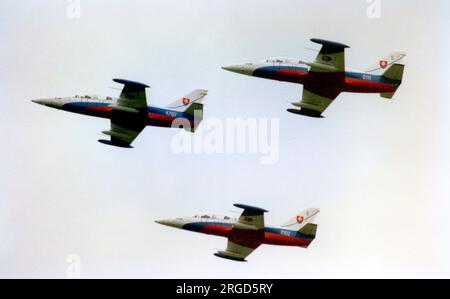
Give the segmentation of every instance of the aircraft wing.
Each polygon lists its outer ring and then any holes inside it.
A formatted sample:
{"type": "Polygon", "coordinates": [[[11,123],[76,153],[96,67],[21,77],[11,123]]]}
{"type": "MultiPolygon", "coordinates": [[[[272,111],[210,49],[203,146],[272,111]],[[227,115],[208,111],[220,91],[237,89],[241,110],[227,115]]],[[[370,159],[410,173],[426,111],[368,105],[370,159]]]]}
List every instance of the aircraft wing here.
{"type": "Polygon", "coordinates": [[[256,207],[240,204],[233,205],[244,210],[236,223],[234,224],[227,243],[227,249],[223,251],[218,251],[215,255],[219,257],[239,261],[245,261],[245,258],[251,254],[254,250],[260,246],[260,239],[264,234],[264,214],[266,210],[256,207]]]}
{"type": "Polygon", "coordinates": [[[131,148],[131,144],[145,127],[146,126],[144,123],[127,118],[115,117],[113,115],[113,119],[111,121],[111,129],[108,131],[103,131],[102,133],[111,137],[110,141],[106,140],[99,140],[99,142],[110,145],[127,148],[131,148]]]}
{"type": "Polygon", "coordinates": [[[312,42],[323,45],[317,56],[314,63],[311,64],[310,72],[345,72],[345,49],[350,47],[340,43],[319,39],[311,39],[312,42]]]}
{"type": "Polygon", "coordinates": [[[348,46],[340,43],[319,39],[311,39],[311,41],[322,45],[322,47],[313,63],[307,63],[310,67],[308,78],[309,82],[304,85],[303,93],[301,101],[292,103],[293,105],[301,108],[301,110],[295,109],[288,109],[289,112],[312,117],[322,117],[321,115],[328,107],[335,98],[340,94],[341,86],[344,82],[345,78],[345,50],[348,46]]]}
{"type": "MultiPolygon", "coordinates": [[[[228,237],[227,249],[215,253],[215,256],[236,261],[245,262],[247,257],[260,246],[265,235],[264,222],[264,214],[266,210],[260,208],[239,204],[235,204],[236,207],[244,209],[244,211],[238,221],[234,225],[228,237]]],[[[299,232],[309,238],[314,240],[317,228],[316,224],[305,222],[305,225],[301,228],[299,232]]],[[[309,209],[305,213],[310,216],[300,221],[312,221],[318,212],[318,209],[309,209]]],[[[298,215],[295,218],[295,223],[299,225],[298,215]]]]}
{"type": "Polygon", "coordinates": [[[103,131],[104,134],[110,136],[110,140],[98,140],[102,143],[121,147],[130,148],[130,144],[134,141],[141,131],[145,128],[146,124],[142,119],[142,115],[147,115],[147,103],[145,90],[148,86],[144,84],[137,82],[121,79],[112,79],[116,82],[124,85],[123,89],[117,101],[116,105],[112,106],[111,129],[108,131],[103,131]]]}
{"type": "Polygon", "coordinates": [[[140,109],[147,108],[147,101],[146,96],[145,89],[149,87],[149,86],[142,83],[132,81],[123,79],[113,79],[113,81],[124,85],[124,86],[117,102],[116,106],[125,108],[134,109],[140,109]]]}
{"type": "Polygon", "coordinates": [[[234,225],[233,228],[255,230],[264,229],[264,213],[268,211],[257,207],[240,204],[235,204],[236,207],[244,209],[238,220],[234,225]]]}
{"type": "Polygon", "coordinates": [[[251,254],[258,246],[259,248],[259,244],[255,244],[255,245],[250,247],[238,244],[228,240],[227,246],[226,250],[222,251],[218,251],[215,255],[222,258],[238,261],[242,261],[242,262],[246,261],[245,258],[251,254]]]}
{"type": "Polygon", "coordinates": [[[305,85],[303,89],[303,92],[301,101],[292,103],[293,105],[301,108],[301,110],[295,109],[288,109],[288,111],[294,113],[308,116],[313,117],[322,117],[321,115],[328,107],[331,103],[340,93],[338,90],[328,89],[305,85]]]}

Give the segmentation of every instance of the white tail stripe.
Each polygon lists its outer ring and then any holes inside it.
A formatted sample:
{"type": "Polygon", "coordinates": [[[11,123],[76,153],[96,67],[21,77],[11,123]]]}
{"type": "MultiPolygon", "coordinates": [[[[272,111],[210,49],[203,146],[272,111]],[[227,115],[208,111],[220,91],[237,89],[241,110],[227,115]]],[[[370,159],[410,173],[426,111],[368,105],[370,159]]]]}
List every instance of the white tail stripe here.
{"type": "Polygon", "coordinates": [[[372,67],[369,69],[365,71],[367,72],[373,72],[386,69],[390,66],[400,61],[406,56],[406,52],[395,52],[379,60],[377,64],[376,64],[372,67]]]}
{"type": "Polygon", "coordinates": [[[199,89],[197,89],[178,100],[174,102],[167,106],[167,108],[173,109],[186,108],[192,104],[195,103],[200,103],[202,100],[207,94],[207,90],[199,89]]]}
{"type": "Polygon", "coordinates": [[[312,222],[317,215],[320,211],[319,209],[307,209],[307,210],[300,213],[295,217],[291,219],[286,223],[282,225],[282,227],[291,228],[297,230],[299,229],[308,223],[312,222]]]}

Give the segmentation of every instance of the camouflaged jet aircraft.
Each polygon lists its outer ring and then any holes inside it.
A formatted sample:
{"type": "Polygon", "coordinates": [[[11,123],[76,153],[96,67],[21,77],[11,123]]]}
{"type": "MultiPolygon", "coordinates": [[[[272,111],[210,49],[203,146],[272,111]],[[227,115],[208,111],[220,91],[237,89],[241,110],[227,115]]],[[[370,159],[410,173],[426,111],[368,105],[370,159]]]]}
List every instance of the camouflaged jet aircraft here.
{"type": "Polygon", "coordinates": [[[345,59],[345,49],[350,47],[336,42],[319,39],[311,39],[311,41],[322,46],[314,62],[308,62],[300,59],[279,57],[270,58],[261,62],[223,67],[224,70],[246,75],[263,78],[300,84],[304,85],[302,99],[291,104],[301,109],[287,109],[292,113],[313,117],[322,117],[322,114],[339,94],[343,92],[362,93],[377,93],[384,98],[391,99],[401,84],[404,70],[404,65],[400,63],[401,59],[407,55],[402,52],[395,52],[380,60],[376,66],[364,72],[350,70],[346,68],[345,59]],[[384,73],[377,76],[379,71],[384,73]]]}
{"type": "Polygon", "coordinates": [[[240,217],[236,219],[229,217],[220,217],[209,215],[198,216],[168,220],[159,220],[155,222],[157,223],[168,226],[200,233],[219,236],[228,238],[228,244],[226,250],[218,251],[215,256],[236,261],[247,261],[244,259],[262,244],[289,246],[295,246],[307,248],[315,238],[317,227],[313,222],[320,209],[310,208],[300,213],[291,219],[280,228],[274,227],[265,227],[264,214],[266,210],[256,207],[240,204],[233,205],[244,210],[240,217]]]}
{"type": "Polygon", "coordinates": [[[89,96],[77,96],[65,98],[56,98],[32,100],[33,102],[50,107],[81,114],[103,118],[110,119],[111,123],[111,129],[101,133],[110,136],[110,140],[97,140],[104,144],[126,148],[131,148],[131,144],[140,133],[146,126],[169,127],[182,127],[189,131],[194,132],[203,118],[203,107],[202,100],[207,94],[207,90],[197,89],[166,107],[168,108],[161,108],[153,106],[147,106],[147,102],[145,89],[150,87],[142,83],[121,79],[113,79],[113,81],[124,85],[121,93],[118,99],[114,99],[110,97],[100,98],[89,96]]]}

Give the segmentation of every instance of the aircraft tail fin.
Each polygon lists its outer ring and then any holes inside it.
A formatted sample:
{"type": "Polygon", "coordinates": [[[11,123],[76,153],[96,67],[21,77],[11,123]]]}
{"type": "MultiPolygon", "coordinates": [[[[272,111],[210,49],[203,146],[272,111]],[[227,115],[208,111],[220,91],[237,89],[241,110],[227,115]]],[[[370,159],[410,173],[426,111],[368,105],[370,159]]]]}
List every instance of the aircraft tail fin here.
{"type": "Polygon", "coordinates": [[[207,90],[197,89],[188,94],[176,101],[166,107],[177,111],[182,112],[186,115],[186,117],[192,120],[190,129],[188,131],[194,133],[200,123],[203,119],[203,106],[202,102],[203,98],[207,95],[207,90]]]}
{"type": "Polygon", "coordinates": [[[406,52],[394,52],[379,60],[376,64],[366,70],[367,73],[374,73],[378,71],[382,71],[385,70],[392,65],[398,63],[400,63],[402,59],[406,56],[406,52]]]}
{"type": "Polygon", "coordinates": [[[317,224],[309,223],[308,223],[298,231],[304,236],[312,241],[314,238],[315,240],[317,229],[317,224]]]}
{"type": "Polygon", "coordinates": [[[313,223],[320,210],[316,208],[310,208],[301,212],[281,226],[287,229],[300,231],[302,233],[308,235],[315,235],[315,230],[316,232],[317,225],[313,223]]]}
{"type": "Polygon", "coordinates": [[[184,112],[186,116],[193,120],[192,126],[189,131],[193,133],[195,133],[196,129],[203,119],[203,104],[199,103],[192,103],[184,112]]]}
{"type": "Polygon", "coordinates": [[[206,96],[208,91],[206,90],[201,89],[197,89],[188,94],[174,102],[168,105],[167,108],[173,109],[179,111],[185,112],[189,109],[191,105],[195,103],[200,104],[202,103],[202,99],[206,96]]]}
{"type": "MultiPolygon", "coordinates": [[[[399,87],[402,81],[403,77],[404,70],[404,66],[403,64],[399,64],[395,63],[397,64],[392,64],[382,75],[383,78],[395,81],[397,81],[397,88],[399,87]]],[[[384,98],[391,99],[394,95],[396,91],[395,89],[395,91],[387,93],[381,93],[380,96],[384,98]]]]}

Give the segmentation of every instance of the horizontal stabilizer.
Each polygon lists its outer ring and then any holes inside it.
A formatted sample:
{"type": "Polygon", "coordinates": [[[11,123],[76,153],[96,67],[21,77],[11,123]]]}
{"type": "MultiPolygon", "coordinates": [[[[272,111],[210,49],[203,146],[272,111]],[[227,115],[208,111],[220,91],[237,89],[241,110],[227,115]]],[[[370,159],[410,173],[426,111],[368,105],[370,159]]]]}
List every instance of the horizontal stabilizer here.
{"type": "Polygon", "coordinates": [[[392,99],[395,93],[396,92],[392,92],[388,93],[382,93],[379,95],[383,98],[390,99],[392,99]]]}
{"type": "Polygon", "coordinates": [[[190,116],[196,116],[196,112],[199,118],[203,119],[203,104],[199,103],[194,103],[188,107],[184,113],[190,116]]]}
{"type": "Polygon", "coordinates": [[[400,85],[401,84],[403,79],[404,69],[405,66],[402,64],[393,64],[382,74],[382,78],[388,79],[393,81],[396,86],[396,90],[392,92],[384,93],[380,93],[380,97],[388,99],[392,99],[397,89],[400,85]]]}
{"type": "Polygon", "coordinates": [[[299,230],[299,234],[300,234],[302,239],[307,239],[311,241],[305,246],[303,247],[308,248],[312,241],[316,238],[316,234],[318,225],[316,224],[311,223],[307,223],[306,225],[299,230]]]}
{"type": "Polygon", "coordinates": [[[388,68],[382,75],[382,77],[388,79],[398,81],[402,81],[404,70],[404,65],[402,64],[394,64],[388,68]]]}
{"type": "Polygon", "coordinates": [[[314,238],[316,236],[317,228],[317,224],[309,223],[304,226],[304,227],[299,230],[300,233],[306,236],[314,238]]]}

